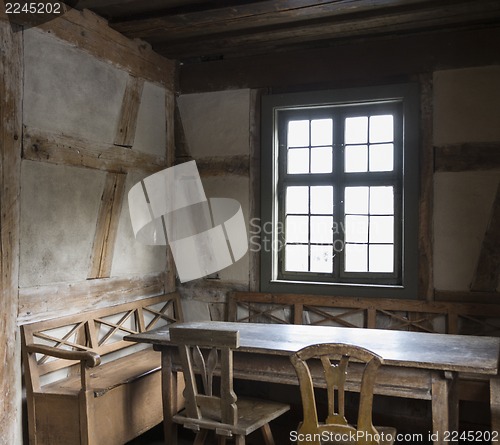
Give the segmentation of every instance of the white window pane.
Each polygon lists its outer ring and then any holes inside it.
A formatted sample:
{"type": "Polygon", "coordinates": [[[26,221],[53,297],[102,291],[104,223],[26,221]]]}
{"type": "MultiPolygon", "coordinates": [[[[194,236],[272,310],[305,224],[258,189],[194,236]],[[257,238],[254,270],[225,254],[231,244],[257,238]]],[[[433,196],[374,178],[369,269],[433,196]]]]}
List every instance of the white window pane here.
{"type": "Polygon", "coordinates": [[[368,270],[367,257],[367,245],[350,244],[346,244],[345,249],[345,272],[365,272],[368,270]]]}
{"type": "Polygon", "coordinates": [[[285,207],[286,214],[290,214],[294,213],[299,214],[307,214],[309,209],[309,187],[305,186],[293,186],[291,187],[287,187],[286,194],[286,209],[285,207]]]}
{"type": "Polygon", "coordinates": [[[300,245],[287,245],[285,249],[285,270],[290,271],[308,271],[308,246],[300,245]]]}
{"type": "Polygon", "coordinates": [[[382,116],[374,116],[370,117],[370,143],[379,142],[392,142],[394,139],[394,130],[393,115],[384,115],[382,116]]]}
{"type": "Polygon", "coordinates": [[[309,120],[302,120],[300,121],[290,121],[288,124],[288,147],[300,147],[309,146],[309,120]]]}
{"type": "Polygon", "coordinates": [[[311,272],[316,272],[331,273],[333,269],[333,257],[332,246],[317,246],[313,245],[311,248],[311,272]]]}
{"type": "Polygon", "coordinates": [[[309,236],[309,218],[306,216],[287,216],[286,221],[286,242],[289,243],[299,242],[303,242],[307,243],[309,236]]]}
{"type": "Polygon", "coordinates": [[[369,187],[345,187],[345,214],[368,214],[368,207],[369,187]]]}
{"type": "Polygon", "coordinates": [[[288,149],[288,163],[287,170],[289,174],[294,174],[309,173],[309,148],[303,148],[299,149],[288,149]]]}
{"type": "Polygon", "coordinates": [[[346,118],[345,123],[345,144],[362,144],[367,142],[368,130],[368,117],[365,116],[361,117],[346,118]]]}
{"type": "Polygon", "coordinates": [[[370,219],[370,243],[394,243],[394,216],[371,216],[370,219]]]}
{"type": "Polygon", "coordinates": [[[311,216],[311,237],[310,239],[312,243],[324,243],[324,244],[333,242],[333,217],[329,216],[311,216]]]}
{"type": "Polygon", "coordinates": [[[332,140],[333,136],[332,129],[332,119],[323,119],[319,120],[311,120],[311,145],[313,146],[332,145],[332,140]]]}
{"type": "Polygon", "coordinates": [[[333,186],[311,186],[311,214],[333,214],[333,186]]]}
{"type": "Polygon", "coordinates": [[[394,245],[370,245],[369,250],[369,272],[383,272],[390,273],[394,271],[394,245]]]}
{"type": "Polygon", "coordinates": [[[367,145],[356,145],[354,146],[346,146],[345,151],[345,172],[368,172],[368,149],[367,145]]]}
{"type": "Polygon", "coordinates": [[[311,173],[332,173],[332,147],[323,147],[321,148],[311,148],[311,173]]]}
{"type": "Polygon", "coordinates": [[[379,145],[374,145],[370,146],[370,171],[393,171],[394,167],[394,144],[381,144],[379,145]]]}
{"type": "Polygon", "coordinates": [[[368,243],[368,216],[352,215],[346,215],[345,224],[345,242],[368,243]]]}
{"type": "Polygon", "coordinates": [[[370,214],[387,214],[389,215],[394,214],[394,192],[392,186],[383,186],[379,187],[370,187],[370,214]]]}

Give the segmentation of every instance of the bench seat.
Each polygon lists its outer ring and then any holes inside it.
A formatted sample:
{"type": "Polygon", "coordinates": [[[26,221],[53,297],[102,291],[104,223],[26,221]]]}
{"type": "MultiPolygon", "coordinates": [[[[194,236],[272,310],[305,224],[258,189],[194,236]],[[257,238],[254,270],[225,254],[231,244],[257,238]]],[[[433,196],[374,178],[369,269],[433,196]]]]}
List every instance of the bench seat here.
{"type": "MultiPolygon", "coordinates": [[[[150,348],[147,348],[104,364],[92,369],[90,373],[90,384],[95,397],[99,397],[116,387],[126,384],[132,383],[138,379],[161,370],[161,354],[150,348]]],[[[42,393],[77,395],[81,388],[81,379],[79,375],[75,375],[46,385],[42,389],[42,393]]]]}

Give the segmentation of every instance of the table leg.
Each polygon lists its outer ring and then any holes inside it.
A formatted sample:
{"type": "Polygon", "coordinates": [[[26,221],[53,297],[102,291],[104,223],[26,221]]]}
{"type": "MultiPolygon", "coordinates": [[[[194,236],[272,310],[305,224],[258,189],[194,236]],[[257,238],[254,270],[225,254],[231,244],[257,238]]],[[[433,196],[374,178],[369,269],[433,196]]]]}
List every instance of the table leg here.
{"type": "Polygon", "coordinates": [[[177,425],[172,420],[173,415],[177,412],[177,375],[172,369],[171,350],[166,349],[161,351],[162,357],[162,392],[164,437],[165,445],[177,445],[177,425]]]}
{"type": "Polygon", "coordinates": [[[451,439],[454,435],[446,436],[446,432],[458,431],[458,396],[457,373],[444,373],[434,372],[432,376],[432,410],[433,432],[433,443],[437,445],[442,445],[452,443],[451,439]]]}
{"type": "MultiPolygon", "coordinates": [[[[491,429],[493,434],[500,434],[500,376],[495,376],[490,379],[490,398],[491,420],[491,429]]],[[[496,437],[498,441],[500,437],[496,437]]]]}

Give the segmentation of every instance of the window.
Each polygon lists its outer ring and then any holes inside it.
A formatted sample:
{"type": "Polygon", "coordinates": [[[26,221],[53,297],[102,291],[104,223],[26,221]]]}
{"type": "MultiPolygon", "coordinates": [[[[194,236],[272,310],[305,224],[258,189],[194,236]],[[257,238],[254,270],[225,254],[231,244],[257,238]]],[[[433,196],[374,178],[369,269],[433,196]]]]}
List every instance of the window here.
{"type": "Polygon", "coordinates": [[[395,297],[414,297],[416,293],[417,263],[418,146],[417,141],[418,113],[418,97],[415,87],[410,85],[396,85],[387,87],[299,94],[273,95],[263,97],[262,121],[262,169],[261,274],[262,290],[333,293],[340,295],[375,295],[395,297]]]}

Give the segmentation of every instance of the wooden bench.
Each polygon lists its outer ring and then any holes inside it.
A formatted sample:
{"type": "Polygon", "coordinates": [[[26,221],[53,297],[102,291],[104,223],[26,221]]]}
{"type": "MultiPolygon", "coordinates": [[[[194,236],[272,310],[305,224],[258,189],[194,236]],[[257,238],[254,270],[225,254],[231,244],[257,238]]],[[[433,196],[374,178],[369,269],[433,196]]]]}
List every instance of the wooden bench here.
{"type": "Polygon", "coordinates": [[[28,324],[21,326],[24,367],[28,411],[29,437],[30,444],[45,445],[70,445],[74,444],[99,445],[121,445],[161,422],[163,418],[161,391],[161,354],[148,347],[123,340],[124,335],[143,332],[178,321],[182,321],[182,313],[178,294],[173,293],[96,310],[28,324]]]}
{"type": "MultiPolygon", "coordinates": [[[[229,295],[227,321],[324,325],[361,328],[401,330],[420,332],[472,335],[500,336],[500,309],[498,305],[437,302],[428,302],[416,300],[400,300],[380,298],[364,298],[247,292],[233,292],[229,295]]],[[[488,382],[478,377],[461,374],[459,380],[459,399],[471,401],[488,401],[490,395],[488,382]]]]}

